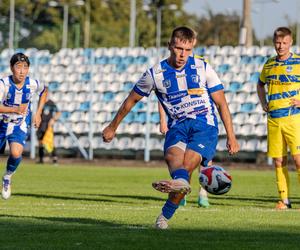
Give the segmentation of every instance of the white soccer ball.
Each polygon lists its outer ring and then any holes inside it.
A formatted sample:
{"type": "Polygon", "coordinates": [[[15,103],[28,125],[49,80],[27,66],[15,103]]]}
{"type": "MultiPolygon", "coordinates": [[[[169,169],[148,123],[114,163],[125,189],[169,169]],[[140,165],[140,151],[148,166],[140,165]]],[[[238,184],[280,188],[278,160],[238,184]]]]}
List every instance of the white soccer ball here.
{"type": "Polygon", "coordinates": [[[203,169],[200,173],[199,177],[199,181],[202,187],[208,192],[215,195],[219,195],[227,193],[230,189],[232,185],[232,179],[231,177],[222,167],[218,166],[211,166],[203,168],[203,169]]]}

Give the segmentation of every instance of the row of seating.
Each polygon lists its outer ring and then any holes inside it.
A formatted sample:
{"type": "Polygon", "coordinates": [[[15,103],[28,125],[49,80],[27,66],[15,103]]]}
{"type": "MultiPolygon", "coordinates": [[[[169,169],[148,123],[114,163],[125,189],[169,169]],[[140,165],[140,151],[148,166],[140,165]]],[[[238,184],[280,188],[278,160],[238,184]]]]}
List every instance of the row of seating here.
{"type": "MultiPolygon", "coordinates": [[[[146,142],[144,137],[136,136],[138,137],[129,137],[125,136],[120,138],[116,138],[110,143],[105,143],[100,136],[95,136],[92,141],[92,145],[94,149],[119,150],[131,150],[136,151],[145,149],[146,142]]],[[[250,152],[266,152],[267,146],[266,148],[267,143],[265,139],[252,138],[248,140],[246,139],[239,139],[239,143],[243,151],[250,152]]],[[[76,147],[76,143],[71,137],[59,135],[55,137],[55,143],[57,146],[57,148],[61,148],[70,149],[76,147]]],[[[149,144],[149,148],[151,151],[154,150],[163,151],[164,139],[154,138],[150,138],[149,144]]],[[[226,143],[226,139],[220,139],[217,145],[217,151],[227,151],[226,143]]],[[[81,136],[79,139],[79,143],[85,148],[89,148],[89,138],[86,136],[81,136]]]]}

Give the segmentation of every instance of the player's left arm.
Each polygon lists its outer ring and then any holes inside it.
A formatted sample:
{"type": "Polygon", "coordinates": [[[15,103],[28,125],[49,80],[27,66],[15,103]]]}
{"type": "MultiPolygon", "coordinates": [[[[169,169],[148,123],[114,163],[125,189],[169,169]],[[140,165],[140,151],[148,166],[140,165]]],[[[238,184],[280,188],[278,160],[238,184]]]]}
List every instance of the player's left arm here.
{"type": "Polygon", "coordinates": [[[42,111],[45,104],[47,100],[48,90],[48,89],[49,88],[45,87],[43,92],[41,94],[39,98],[39,100],[37,110],[33,118],[33,123],[36,128],[38,128],[40,126],[41,120],[42,111]]]}
{"type": "Polygon", "coordinates": [[[233,126],[231,116],[225,96],[224,92],[223,90],[219,90],[210,94],[217,108],[226,131],[227,137],[227,147],[230,154],[234,154],[238,152],[240,148],[234,132],[233,130],[233,126]]]}

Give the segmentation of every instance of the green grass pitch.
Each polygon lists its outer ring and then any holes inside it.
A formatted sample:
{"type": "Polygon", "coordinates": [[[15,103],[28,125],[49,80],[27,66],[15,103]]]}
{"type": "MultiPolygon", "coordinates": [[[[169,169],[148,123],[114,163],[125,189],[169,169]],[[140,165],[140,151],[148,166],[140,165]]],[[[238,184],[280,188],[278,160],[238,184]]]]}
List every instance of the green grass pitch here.
{"type": "Polygon", "coordinates": [[[276,249],[300,249],[300,191],[295,172],[290,172],[291,182],[291,193],[293,208],[288,211],[276,211],[274,208],[277,197],[274,171],[238,170],[230,169],[229,171],[233,178],[233,188],[228,194],[219,196],[210,196],[211,207],[207,209],[198,208],[196,204],[198,189],[197,173],[193,177],[193,191],[188,197],[188,204],[178,210],[169,224],[169,230],[161,231],[153,229],[154,222],[166,199],[166,195],[158,192],[151,187],[151,183],[156,180],[168,178],[167,168],[122,167],[103,167],[72,165],[61,165],[57,166],[23,163],[13,178],[12,196],[8,201],[0,200],[0,249],[194,249],[276,249]]]}

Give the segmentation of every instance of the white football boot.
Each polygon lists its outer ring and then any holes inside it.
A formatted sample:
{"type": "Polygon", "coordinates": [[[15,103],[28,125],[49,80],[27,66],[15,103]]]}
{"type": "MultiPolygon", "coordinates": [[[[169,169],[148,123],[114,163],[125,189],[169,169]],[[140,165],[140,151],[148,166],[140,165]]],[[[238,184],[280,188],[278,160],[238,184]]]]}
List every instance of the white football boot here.
{"type": "Polygon", "coordinates": [[[170,192],[179,193],[188,194],[191,192],[191,188],[190,184],[184,179],[180,178],[179,179],[169,180],[165,180],[154,182],[152,184],[153,188],[154,188],[159,191],[165,193],[172,193],[170,192]]]}
{"type": "Polygon", "coordinates": [[[168,227],[168,221],[161,213],[157,218],[156,220],[155,227],[158,229],[167,229],[168,227]]]}
{"type": "Polygon", "coordinates": [[[9,178],[4,178],[3,176],[2,187],[2,198],[5,199],[9,199],[11,195],[11,179],[9,178]]]}

